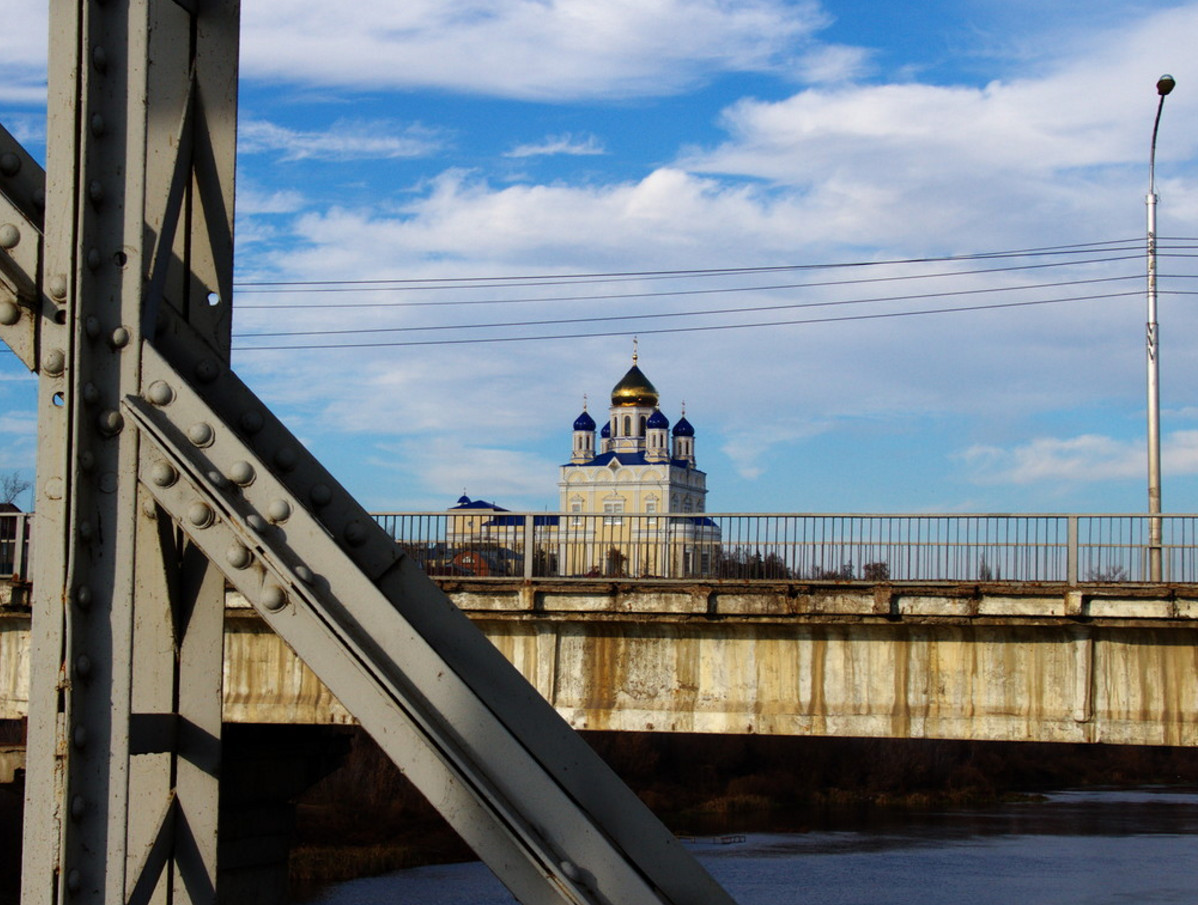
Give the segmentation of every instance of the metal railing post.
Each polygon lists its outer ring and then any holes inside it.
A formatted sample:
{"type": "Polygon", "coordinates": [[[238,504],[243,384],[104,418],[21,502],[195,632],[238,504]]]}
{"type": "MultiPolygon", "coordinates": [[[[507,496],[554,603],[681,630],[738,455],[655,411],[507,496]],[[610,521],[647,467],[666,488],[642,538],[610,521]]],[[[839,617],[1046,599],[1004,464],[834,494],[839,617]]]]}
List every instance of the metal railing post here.
{"type": "Polygon", "coordinates": [[[1072,515],[1067,517],[1067,583],[1072,586],[1078,584],[1079,561],[1078,516],[1072,515]]]}
{"type": "Polygon", "coordinates": [[[536,540],[534,532],[535,526],[535,516],[531,514],[524,515],[523,550],[523,575],[526,580],[534,578],[534,548],[536,540]]]}

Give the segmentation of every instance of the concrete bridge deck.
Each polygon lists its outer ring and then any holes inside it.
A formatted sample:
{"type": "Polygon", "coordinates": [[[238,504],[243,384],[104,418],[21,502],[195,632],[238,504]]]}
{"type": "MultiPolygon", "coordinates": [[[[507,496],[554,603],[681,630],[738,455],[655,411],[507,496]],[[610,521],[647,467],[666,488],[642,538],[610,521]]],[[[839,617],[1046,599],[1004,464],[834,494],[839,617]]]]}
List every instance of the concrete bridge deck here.
{"type": "MultiPolygon", "coordinates": [[[[494,581],[453,579],[439,582],[456,603],[576,729],[1074,742],[1187,746],[1198,744],[1198,585],[928,584],[569,581],[494,581]]],[[[345,724],[353,718],[243,601],[231,594],[225,620],[225,721],[255,723],[345,724]]],[[[19,596],[0,612],[0,718],[23,718],[28,698],[27,614],[19,596]]]]}

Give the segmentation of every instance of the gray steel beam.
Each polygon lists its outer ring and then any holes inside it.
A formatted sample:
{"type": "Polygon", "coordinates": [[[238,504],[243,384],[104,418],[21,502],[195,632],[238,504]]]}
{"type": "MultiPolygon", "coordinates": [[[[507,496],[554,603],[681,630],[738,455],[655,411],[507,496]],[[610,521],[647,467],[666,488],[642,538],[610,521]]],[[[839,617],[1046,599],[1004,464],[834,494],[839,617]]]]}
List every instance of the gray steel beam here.
{"type": "Polygon", "coordinates": [[[214,902],[224,579],[237,586],[360,720],[523,903],[718,905],[732,901],[595,755],[227,367],[230,333],[238,0],[193,3],[164,0],[66,1],[52,4],[47,198],[40,218],[37,168],[5,132],[0,142],[0,250],[0,333],[40,375],[37,528],[23,904],[214,902]]]}
{"type": "Polygon", "coordinates": [[[24,291],[38,305],[39,444],[30,747],[22,902],[214,902],[220,721],[221,577],[158,510],[137,481],[140,437],[125,426],[119,400],[140,385],[142,340],[169,306],[195,324],[195,340],[223,359],[228,350],[228,287],[231,275],[237,3],[208,2],[197,16],[166,0],[52,3],[50,24],[47,190],[42,261],[16,262],[40,295],[24,291]],[[225,123],[216,146],[207,132],[196,142],[196,121],[225,123]]]}

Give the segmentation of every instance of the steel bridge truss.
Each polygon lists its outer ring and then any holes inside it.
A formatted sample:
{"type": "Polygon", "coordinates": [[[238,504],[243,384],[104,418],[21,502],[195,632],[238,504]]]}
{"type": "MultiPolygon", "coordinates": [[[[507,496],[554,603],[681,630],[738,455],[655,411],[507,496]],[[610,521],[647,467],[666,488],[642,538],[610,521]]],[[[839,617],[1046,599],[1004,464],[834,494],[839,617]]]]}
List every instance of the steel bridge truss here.
{"type": "Polygon", "coordinates": [[[234,374],[229,366],[239,8],[237,0],[56,0],[51,4],[47,173],[0,128],[0,335],[38,378],[39,441],[32,667],[22,903],[213,903],[217,899],[216,847],[220,757],[223,592],[226,581],[237,588],[348,708],[517,897],[524,903],[731,903],[731,899],[234,374]]]}

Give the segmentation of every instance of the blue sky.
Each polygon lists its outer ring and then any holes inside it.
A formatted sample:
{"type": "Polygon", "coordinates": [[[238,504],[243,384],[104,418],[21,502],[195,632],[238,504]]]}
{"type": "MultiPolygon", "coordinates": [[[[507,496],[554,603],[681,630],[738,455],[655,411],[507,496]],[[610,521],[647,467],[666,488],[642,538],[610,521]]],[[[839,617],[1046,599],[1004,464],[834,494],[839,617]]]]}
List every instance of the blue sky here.
{"type": "MultiPolygon", "coordinates": [[[[1157,172],[1162,237],[1198,237],[1198,3],[996,0],[908,3],[750,0],[557,0],[327,4],[243,0],[234,366],[370,509],[443,509],[464,491],[514,509],[557,509],[556,479],[585,393],[597,415],[629,363],[633,336],[671,422],[686,404],[713,511],[1141,511],[1145,510],[1143,233],[1148,149],[1160,73],[1177,77],[1162,120],[1157,172]],[[1067,255],[886,265],[882,262],[1109,242],[1067,255]],[[474,280],[462,282],[362,288],[362,280],[474,280]],[[853,263],[869,266],[748,272],[743,269],[853,263]],[[264,293],[269,280],[308,284],[264,293]],[[927,315],[911,311],[1013,305],[927,315]],[[352,281],[322,292],[312,281],[352,281]],[[638,277],[579,280],[579,273],[638,277]]],[[[1198,512],[1198,322],[1191,296],[1198,270],[1177,241],[1160,265],[1165,510],[1198,512]]],[[[38,155],[44,154],[45,2],[12,0],[0,42],[0,119],[38,155]]],[[[0,469],[32,471],[37,443],[31,378],[11,360],[0,362],[0,469]]]]}

